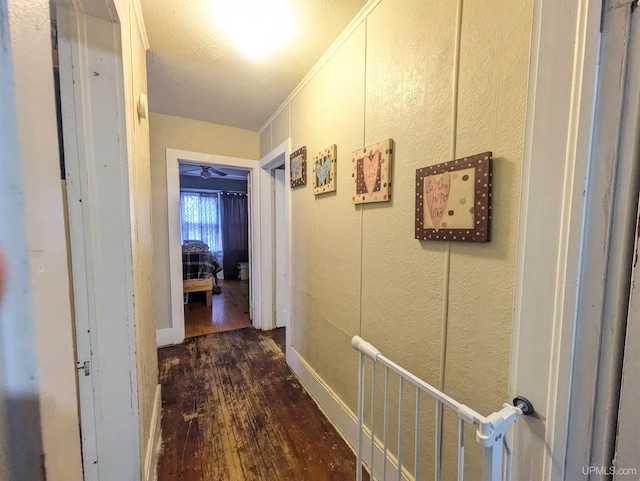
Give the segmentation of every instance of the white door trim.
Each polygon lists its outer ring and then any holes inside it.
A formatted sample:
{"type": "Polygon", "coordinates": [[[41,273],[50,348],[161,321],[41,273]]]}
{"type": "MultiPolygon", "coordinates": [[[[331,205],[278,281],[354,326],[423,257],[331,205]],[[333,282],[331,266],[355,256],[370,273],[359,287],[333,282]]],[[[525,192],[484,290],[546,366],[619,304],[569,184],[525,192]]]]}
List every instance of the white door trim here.
{"type": "MultiPolygon", "coordinates": [[[[180,199],[179,160],[186,160],[200,164],[211,164],[245,170],[255,179],[260,169],[257,161],[253,160],[173,149],[166,149],[168,223],[169,251],[170,293],[171,317],[171,332],[167,334],[166,329],[157,331],[157,337],[158,347],[173,344],[181,344],[185,338],[183,298],[181,242],[180,229],[180,199]]],[[[261,277],[262,264],[260,248],[261,240],[261,235],[259,227],[261,207],[259,201],[261,193],[261,187],[260,182],[250,182],[251,188],[249,200],[251,204],[249,223],[253,241],[250,246],[251,272],[250,280],[252,293],[250,301],[254,327],[261,329],[263,310],[255,308],[262,305],[262,288],[259,281],[261,277]]]]}
{"type": "Polygon", "coordinates": [[[82,481],[82,472],[72,331],[68,261],[59,163],[49,20],[49,2],[23,2],[19,0],[2,0],[0,4],[0,149],[2,157],[2,176],[0,180],[0,249],[5,258],[8,277],[0,312],[0,479],[42,479],[45,472],[49,481],[82,481]]]}
{"type": "MultiPolygon", "coordinates": [[[[285,183],[289,176],[289,164],[290,140],[287,139],[260,160],[259,182],[261,186],[261,194],[260,203],[261,207],[260,220],[261,244],[260,252],[262,261],[261,265],[262,269],[261,285],[262,291],[262,310],[263,314],[259,328],[263,330],[270,330],[275,328],[275,323],[273,315],[274,297],[274,285],[273,281],[275,272],[274,259],[274,247],[273,240],[274,236],[273,225],[274,221],[273,180],[271,170],[285,164],[285,183]]],[[[285,249],[286,253],[286,261],[287,282],[290,283],[290,271],[289,267],[290,251],[290,230],[287,236],[285,249]]],[[[289,205],[290,201],[290,189],[285,187],[285,220],[290,227],[289,205]]],[[[289,314],[290,294],[291,290],[289,285],[287,290],[286,313],[286,326],[289,327],[289,314]]]]}
{"type": "Polygon", "coordinates": [[[274,298],[275,328],[286,327],[286,320],[288,316],[289,292],[288,288],[289,284],[288,279],[289,274],[288,269],[288,240],[289,224],[286,214],[285,196],[290,187],[286,183],[286,171],[283,163],[283,169],[273,169],[272,172],[274,179],[274,235],[275,242],[274,249],[274,277],[275,281],[274,286],[274,298]]]}
{"type": "MultiPolygon", "coordinates": [[[[629,298],[623,363],[620,382],[621,386],[618,410],[615,459],[617,468],[625,468],[638,467],[638,453],[637,448],[640,438],[638,430],[640,423],[640,413],[637,408],[637,397],[640,388],[640,266],[637,262],[640,251],[640,203],[635,203],[636,219],[635,245],[630,261],[632,268],[630,279],[629,298]]],[[[640,69],[640,25],[636,18],[629,33],[629,54],[627,66],[627,81],[624,103],[626,114],[621,120],[622,126],[620,152],[621,157],[629,156],[634,159],[637,168],[640,155],[640,133],[637,128],[640,121],[640,78],[637,74],[640,69]]],[[[614,481],[622,481],[630,477],[621,472],[613,477],[614,481]]],[[[630,177],[637,179],[637,174],[630,177]]]]}
{"type": "Polygon", "coordinates": [[[88,362],[89,375],[85,376],[83,368],[79,373],[84,475],[86,481],[118,479],[140,480],[141,468],[133,282],[132,242],[129,193],[129,168],[124,76],[120,25],[106,2],[96,2],[108,19],[78,12],[71,8],[58,8],[59,49],[70,241],[71,246],[78,355],[79,365],[88,362]]]}
{"type": "Polygon", "coordinates": [[[539,414],[538,418],[524,420],[516,425],[514,444],[514,479],[547,480],[565,479],[564,473],[568,438],[569,399],[574,355],[578,283],[581,275],[580,266],[584,217],[584,195],[590,157],[597,65],[599,55],[601,0],[574,1],[534,0],[533,30],[523,171],[510,374],[510,394],[528,396],[539,414]]]}
{"type": "MultiPolygon", "coordinates": [[[[640,388],[640,298],[638,288],[640,288],[640,268],[634,260],[632,273],[625,341],[625,349],[622,373],[617,429],[615,457],[615,466],[622,470],[635,468],[636,472],[633,477],[638,478],[638,446],[640,439],[638,428],[640,424],[640,413],[637,408],[637,397],[640,388]]],[[[634,259],[637,259],[640,254],[640,214],[638,220],[638,228],[635,234],[636,242],[634,253],[634,259]]],[[[632,477],[628,472],[620,471],[614,476],[613,481],[623,481],[632,477]]],[[[640,204],[636,204],[637,209],[640,204]]]]}
{"type": "MultiPolygon", "coordinates": [[[[613,462],[625,332],[633,255],[633,244],[637,218],[638,180],[640,169],[637,156],[640,89],[638,74],[639,50],[634,53],[631,47],[640,48],[640,30],[633,20],[631,2],[618,2],[617,6],[608,3],[602,18],[602,35],[591,155],[594,159],[588,177],[581,273],[579,286],[574,365],[570,398],[568,443],[566,467],[567,478],[579,476],[589,466],[609,468],[613,462]],[[630,34],[632,24],[635,31],[635,42],[630,34]]],[[[603,473],[592,473],[591,480],[610,479],[603,473]]]]}

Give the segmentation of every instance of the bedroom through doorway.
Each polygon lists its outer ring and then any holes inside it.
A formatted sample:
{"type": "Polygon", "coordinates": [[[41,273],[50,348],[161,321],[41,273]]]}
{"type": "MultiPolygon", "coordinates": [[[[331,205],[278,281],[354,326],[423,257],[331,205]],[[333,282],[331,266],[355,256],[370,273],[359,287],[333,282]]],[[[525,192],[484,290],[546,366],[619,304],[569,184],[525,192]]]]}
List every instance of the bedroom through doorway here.
{"type": "Polygon", "coordinates": [[[181,237],[185,338],[189,338],[251,326],[249,285],[250,281],[249,256],[249,220],[248,171],[216,165],[179,162],[180,192],[180,233],[181,237]]]}

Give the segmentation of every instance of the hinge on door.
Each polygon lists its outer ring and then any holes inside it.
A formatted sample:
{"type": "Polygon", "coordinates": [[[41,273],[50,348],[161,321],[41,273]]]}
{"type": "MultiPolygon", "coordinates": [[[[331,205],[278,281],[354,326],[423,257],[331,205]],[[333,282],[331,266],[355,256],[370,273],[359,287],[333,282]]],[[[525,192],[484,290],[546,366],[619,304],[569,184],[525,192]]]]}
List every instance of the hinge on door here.
{"type": "Polygon", "coordinates": [[[79,361],[76,366],[78,370],[83,370],[85,376],[89,376],[91,374],[90,367],[90,361],[79,361]]]}

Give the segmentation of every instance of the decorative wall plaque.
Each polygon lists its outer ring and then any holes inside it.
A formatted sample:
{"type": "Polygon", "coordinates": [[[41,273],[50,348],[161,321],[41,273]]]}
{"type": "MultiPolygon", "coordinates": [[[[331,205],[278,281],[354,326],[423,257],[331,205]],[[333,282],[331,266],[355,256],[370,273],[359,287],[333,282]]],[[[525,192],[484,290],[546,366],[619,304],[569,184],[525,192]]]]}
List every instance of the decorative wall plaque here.
{"type": "Polygon", "coordinates": [[[307,150],[305,145],[290,155],[290,187],[293,188],[306,185],[307,181],[306,177],[307,171],[307,150]]]}
{"type": "Polygon", "coordinates": [[[483,153],[416,170],[415,238],[422,240],[439,240],[469,242],[490,242],[492,163],[492,152],[483,153]]]}
{"type": "Polygon", "coordinates": [[[316,195],[336,191],[336,156],[337,148],[335,144],[334,144],[315,155],[313,167],[313,182],[314,192],[316,195]]]}
{"type": "Polygon", "coordinates": [[[352,163],[352,201],[354,204],[389,201],[391,197],[390,193],[391,183],[391,166],[393,155],[393,139],[388,139],[360,150],[353,152],[352,163]]]}

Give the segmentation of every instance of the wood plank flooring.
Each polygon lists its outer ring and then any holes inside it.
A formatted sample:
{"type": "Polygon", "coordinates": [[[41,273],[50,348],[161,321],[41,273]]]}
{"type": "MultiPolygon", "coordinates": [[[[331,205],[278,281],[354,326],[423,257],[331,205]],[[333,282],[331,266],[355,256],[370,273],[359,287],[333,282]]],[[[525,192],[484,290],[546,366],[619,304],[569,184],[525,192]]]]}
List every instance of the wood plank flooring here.
{"type": "Polygon", "coordinates": [[[250,328],[213,334],[188,340],[183,344],[158,350],[163,403],[162,430],[164,443],[159,465],[159,481],[352,481],[355,477],[355,456],[300,384],[286,364],[284,354],[276,342],[283,343],[283,330],[276,331],[270,336],[250,328]]]}
{"type": "Polygon", "coordinates": [[[184,306],[185,318],[185,336],[188,338],[252,326],[249,317],[249,288],[248,281],[234,280],[230,281],[218,280],[222,293],[213,297],[211,306],[206,306],[204,293],[190,293],[190,302],[184,306]]]}

